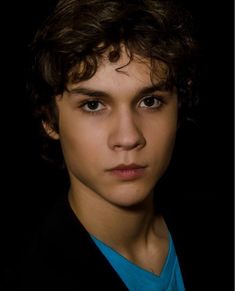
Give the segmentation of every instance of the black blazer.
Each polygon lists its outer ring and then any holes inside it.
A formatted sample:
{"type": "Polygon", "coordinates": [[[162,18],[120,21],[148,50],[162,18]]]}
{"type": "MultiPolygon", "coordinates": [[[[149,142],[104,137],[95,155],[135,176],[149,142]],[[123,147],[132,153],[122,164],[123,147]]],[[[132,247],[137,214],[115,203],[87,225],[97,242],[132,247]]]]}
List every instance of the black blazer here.
{"type": "MultiPolygon", "coordinates": [[[[23,254],[19,263],[14,270],[8,277],[8,282],[4,290],[28,290],[32,291],[55,290],[64,290],[68,291],[73,290],[106,290],[113,291],[117,290],[121,291],[128,290],[118,275],[97,247],[86,230],[76,217],[69,204],[67,198],[63,198],[54,206],[52,211],[43,224],[40,230],[34,238],[31,244],[30,250],[23,254]]],[[[185,250],[180,229],[177,229],[174,224],[176,223],[175,217],[164,215],[171,233],[175,245],[183,275],[185,281],[189,278],[185,264],[185,250]]],[[[192,290],[187,287],[186,281],[186,290],[192,290]]]]}
{"type": "Polygon", "coordinates": [[[41,229],[34,238],[30,249],[22,258],[13,273],[11,273],[8,279],[6,290],[27,290],[34,291],[38,290],[42,291],[47,290],[64,290],[68,291],[73,290],[128,290],[120,278],[96,246],[90,236],[76,217],[69,205],[67,199],[63,199],[55,205],[49,217],[45,221],[41,229]]]}

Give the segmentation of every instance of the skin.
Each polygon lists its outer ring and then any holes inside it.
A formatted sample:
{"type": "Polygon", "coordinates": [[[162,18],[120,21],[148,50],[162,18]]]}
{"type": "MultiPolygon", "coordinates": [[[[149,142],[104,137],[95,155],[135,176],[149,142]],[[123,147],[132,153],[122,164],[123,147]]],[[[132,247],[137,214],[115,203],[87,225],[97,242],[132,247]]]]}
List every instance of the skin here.
{"type": "MultiPolygon", "coordinates": [[[[150,77],[150,66],[148,61],[137,57],[127,65],[129,58],[124,51],[121,57],[116,63],[111,63],[104,57],[96,73],[91,79],[75,84],[68,84],[67,89],[62,95],[56,97],[59,120],[59,133],[54,132],[47,123],[45,128],[50,136],[60,140],[71,183],[69,194],[69,199],[71,206],[78,218],[88,231],[115,249],[127,258],[142,267],[155,273],[160,274],[168,252],[168,231],[163,218],[154,214],[153,205],[153,188],[165,171],[169,163],[174,145],[177,128],[177,114],[178,110],[177,95],[175,88],[167,90],[163,85],[143,93],[143,89],[154,87],[150,77]],[[129,179],[124,179],[114,174],[109,170],[121,164],[129,165],[134,163],[145,167],[140,176],[129,179]]],[[[159,73],[154,79],[154,84],[159,85],[165,78],[166,68],[159,63],[159,73]]]]}

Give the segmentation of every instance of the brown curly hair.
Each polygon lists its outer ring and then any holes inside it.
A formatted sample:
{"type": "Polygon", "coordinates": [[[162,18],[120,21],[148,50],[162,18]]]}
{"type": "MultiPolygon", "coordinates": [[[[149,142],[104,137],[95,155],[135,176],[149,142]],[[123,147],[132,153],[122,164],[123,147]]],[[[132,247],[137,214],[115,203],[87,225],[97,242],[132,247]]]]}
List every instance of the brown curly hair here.
{"type": "Polygon", "coordinates": [[[177,87],[180,106],[180,113],[182,117],[195,102],[193,91],[195,69],[196,45],[190,31],[192,27],[190,14],[182,9],[178,9],[172,2],[156,0],[60,0],[52,13],[43,24],[36,34],[31,46],[34,58],[31,77],[31,87],[36,116],[40,122],[44,121],[49,122],[54,130],[58,131],[57,116],[55,108],[55,96],[62,93],[66,88],[68,81],[77,82],[91,78],[96,73],[101,57],[109,50],[109,62],[117,62],[121,53],[121,45],[125,46],[131,60],[136,55],[150,60],[152,74],[156,71],[156,60],[165,63],[169,69],[168,80],[170,84],[177,87]]]}

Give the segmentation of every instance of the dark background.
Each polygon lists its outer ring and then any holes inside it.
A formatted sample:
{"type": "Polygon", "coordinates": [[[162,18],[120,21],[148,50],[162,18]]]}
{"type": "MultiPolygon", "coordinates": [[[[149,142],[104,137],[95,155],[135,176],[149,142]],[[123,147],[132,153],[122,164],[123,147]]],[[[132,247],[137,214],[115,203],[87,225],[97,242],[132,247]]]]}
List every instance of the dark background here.
{"type": "MultiPolygon", "coordinates": [[[[233,105],[234,89],[233,85],[234,77],[234,29],[233,22],[234,12],[233,1],[224,1],[223,6],[220,2],[196,0],[190,1],[181,1],[193,14],[195,25],[195,31],[201,47],[200,74],[200,101],[197,111],[197,118],[196,123],[187,123],[180,129],[172,164],[169,168],[159,187],[164,189],[160,198],[166,211],[178,217],[176,228],[187,230],[186,234],[189,238],[188,252],[191,253],[190,262],[195,277],[194,290],[233,290],[233,261],[234,257],[233,240],[233,214],[234,204],[233,193],[234,134],[233,105]],[[170,183],[166,183],[166,178],[170,179],[170,183]]],[[[55,198],[64,192],[66,185],[61,172],[41,160],[40,156],[37,136],[30,112],[25,84],[28,55],[27,47],[38,25],[48,12],[56,1],[12,1],[11,4],[2,4],[2,13],[7,19],[2,22],[0,39],[1,67],[1,190],[2,237],[1,260],[4,267],[10,267],[17,259],[20,249],[24,248],[28,236],[40,223],[43,216],[51,206],[55,198]]]]}

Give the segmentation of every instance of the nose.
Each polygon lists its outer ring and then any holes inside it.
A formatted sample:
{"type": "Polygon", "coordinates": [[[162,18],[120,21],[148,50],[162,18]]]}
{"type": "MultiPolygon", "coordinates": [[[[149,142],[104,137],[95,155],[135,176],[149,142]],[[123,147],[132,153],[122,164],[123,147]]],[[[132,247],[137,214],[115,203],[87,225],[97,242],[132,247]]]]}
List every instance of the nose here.
{"type": "Polygon", "coordinates": [[[110,128],[111,128],[108,140],[109,147],[113,150],[120,151],[129,151],[134,149],[138,150],[145,146],[146,141],[142,132],[140,122],[137,121],[133,113],[129,110],[122,110],[117,114],[116,114],[110,122],[110,128]]]}

